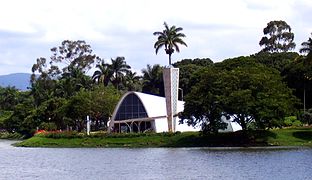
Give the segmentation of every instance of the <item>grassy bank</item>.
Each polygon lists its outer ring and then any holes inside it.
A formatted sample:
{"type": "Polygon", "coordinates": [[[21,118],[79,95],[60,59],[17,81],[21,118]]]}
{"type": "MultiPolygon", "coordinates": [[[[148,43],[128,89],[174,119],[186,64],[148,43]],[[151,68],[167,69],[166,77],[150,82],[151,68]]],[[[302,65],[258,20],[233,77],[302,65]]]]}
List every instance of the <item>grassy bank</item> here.
{"type": "Polygon", "coordinates": [[[308,146],[312,147],[312,128],[297,128],[293,129],[283,129],[267,131],[250,131],[247,135],[241,132],[229,133],[221,133],[216,135],[212,134],[203,136],[198,133],[174,133],[176,134],[169,133],[147,134],[115,134],[111,135],[103,134],[99,134],[88,137],[83,135],[61,134],[56,134],[38,135],[17,144],[15,146],[30,147],[231,147],[258,146],[270,146],[274,145],[279,146],[308,146]]]}

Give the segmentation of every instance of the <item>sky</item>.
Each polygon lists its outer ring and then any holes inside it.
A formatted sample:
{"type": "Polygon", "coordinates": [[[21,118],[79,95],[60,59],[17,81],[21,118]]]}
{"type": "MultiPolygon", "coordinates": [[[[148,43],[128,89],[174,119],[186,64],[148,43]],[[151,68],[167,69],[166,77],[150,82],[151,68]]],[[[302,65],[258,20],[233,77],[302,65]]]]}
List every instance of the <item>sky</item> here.
{"type": "Polygon", "coordinates": [[[153,45],[157,39],[152,32],[164,30],[163,22],[167,22],[169,26],[183,27],[183,32],[186,36],[185,41],[189,47],[180,47],[181,52],[173,54],[172,61],[176,62],[183,59],[208,58],[216,62],[229,58],[254,54],[260,51],[259,41],[263,36],[263,30],[269,21],[278,20],[284,20],[290,25],[295,36],[296,52],[301,47],[301,43],[308,40],[312,31],[312,18],[311,14],[312,0],[185,0],[159,0],[155,1],[145,0],[26,0],[0,0],[0,75],[20,72],[31,73],[31,67],[39,57],[49,58],[52,54],[50,48],[59,46],[63,40],[83,40],[90,45],[94,53],[108,62],[118,56],[124,56],[127,63],[131,66],[133,71],[139,72],[149,64],[168,65],[168,57],[162,49],[156,56],[153,45]]]}

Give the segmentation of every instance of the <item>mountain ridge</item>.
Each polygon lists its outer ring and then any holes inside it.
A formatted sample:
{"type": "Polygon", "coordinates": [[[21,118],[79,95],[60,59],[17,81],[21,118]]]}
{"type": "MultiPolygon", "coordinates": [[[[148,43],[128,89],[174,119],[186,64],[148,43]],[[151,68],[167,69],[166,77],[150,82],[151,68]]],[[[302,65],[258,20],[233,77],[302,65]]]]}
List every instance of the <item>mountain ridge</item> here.
{"type": "Polygon", "coordinates": [[[30,82],[31,74],[29,73],[13,73],[5,75],[0,75],[0,86],[3,87],[15,87],[17,89],[24,91],[28,90],[28,87],[30,87],[30,82]]]}

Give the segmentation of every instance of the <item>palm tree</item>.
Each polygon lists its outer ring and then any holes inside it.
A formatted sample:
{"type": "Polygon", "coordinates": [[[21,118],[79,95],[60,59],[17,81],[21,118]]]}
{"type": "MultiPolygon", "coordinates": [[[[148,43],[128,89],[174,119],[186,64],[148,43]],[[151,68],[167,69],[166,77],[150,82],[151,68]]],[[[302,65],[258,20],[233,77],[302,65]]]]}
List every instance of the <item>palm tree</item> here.
{"type": "Polygon", "coordinates": [[[154,32],[153,35],[158,36],[158,40],[155,42],[154,47],[156,51],[156,55],[157,54],[159,49],[163,47],[165,47],[165,51],[167,55],[168,53],[169,59],[169,64],[171,67],[171,56],[174,52],[175,51],[180,52],[179,45],[178,47],[179,44],[184,45],[187,47],[187,44],[181,39],[184,37],[186,37],[184,33],[179,32],[183,30],[183,28],[174,26],[169,27],[167,23],[165,21],[164,23],[165,29],[161,32],[154,32]]]}
{"type": "Polygon", "coordinates": [[[162,67],[158,64],[152,66],[148,64],[146,69],[144,69],[142,70],[143,78],[143,83],[142,92],[146,93],[155,94],[162,96],[164,96],[164,92],[163,77],[162,79],[163,73],[163,67],[162,67]]]}
{"type": "Polygon", "coordinates": [[[125,73],[127,73],[130,69],[131,67],[128,65],[127,64],[124,57],[118,57],[115,59],[111,59],[111,63],[110,67],[112,72],[113,72],[113,79],[111,80],[114,86],[118,89],[118,87],[125,73]]]}
{"type": "MultiPolygon", "coordinates": [[[[311,65],[312,63],[312,38],[309,38],[308,41],[302,43],[302,48],[298,51],[301,53],[307,53],[307,55],[304,62],[305,62],[311,65]]],[[[306,81],[307,81],[311,80],[311,76],[310,78],[307,74],[304,74],[304,92],[303,96],[304,104],[304,112],[305,114],[306,104],[306,81]]],[[[312,33],[311,34],[312,36],[312,33]]]]}
{"type": "Polygon", "coordinates": [[[98,83],[98,84],[103,83],[105,87],[106,86],[107,86],[111,79],[113,75],[113,72],[110,67],[111,65],[108,64],[103,61],[105,60],[102,60],[99,64],[95,65],[97,66],[95,67],[99,69],[95,71],[92,77],[93,82],[98,83]]]}
{"type": "Polygon", "coordinates": [[[124,77],[123,79],[123,83],[125,87],[128,91],[133,91],[138,89],[138,87],[141,77],[137,75],[137,73],[136,72],[128,71],[124,77]]]}
{"type": "MultiPolygon", "coordinates": [[[[312,63],[312,38],[309,38],[308,41],[304,42],[300,45],[302,45],[302,48],[298,51],[301,53],[307,53],[307,55],[306,60],[310,63],[312,63]]],[[[312,33],[311,34],[312,36],[312,33]]]]}

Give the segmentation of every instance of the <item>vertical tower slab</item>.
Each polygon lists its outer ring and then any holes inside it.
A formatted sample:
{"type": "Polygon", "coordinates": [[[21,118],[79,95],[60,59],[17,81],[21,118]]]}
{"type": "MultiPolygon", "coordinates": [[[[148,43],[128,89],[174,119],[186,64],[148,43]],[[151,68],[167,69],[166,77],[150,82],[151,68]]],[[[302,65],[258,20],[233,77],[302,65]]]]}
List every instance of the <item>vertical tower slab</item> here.
{"type": "Polygon", "coordinates": [[[179,84],[179,68],[175,68],[169,67],[170,68],[165,68],[163,71],[164,87],[165,91],[166,103],[167,116],[168,124],[168,131],[171,132],[175,132],[176,126],[176,117],[173,116],[177,114],[178,90],[179,84]]]}

